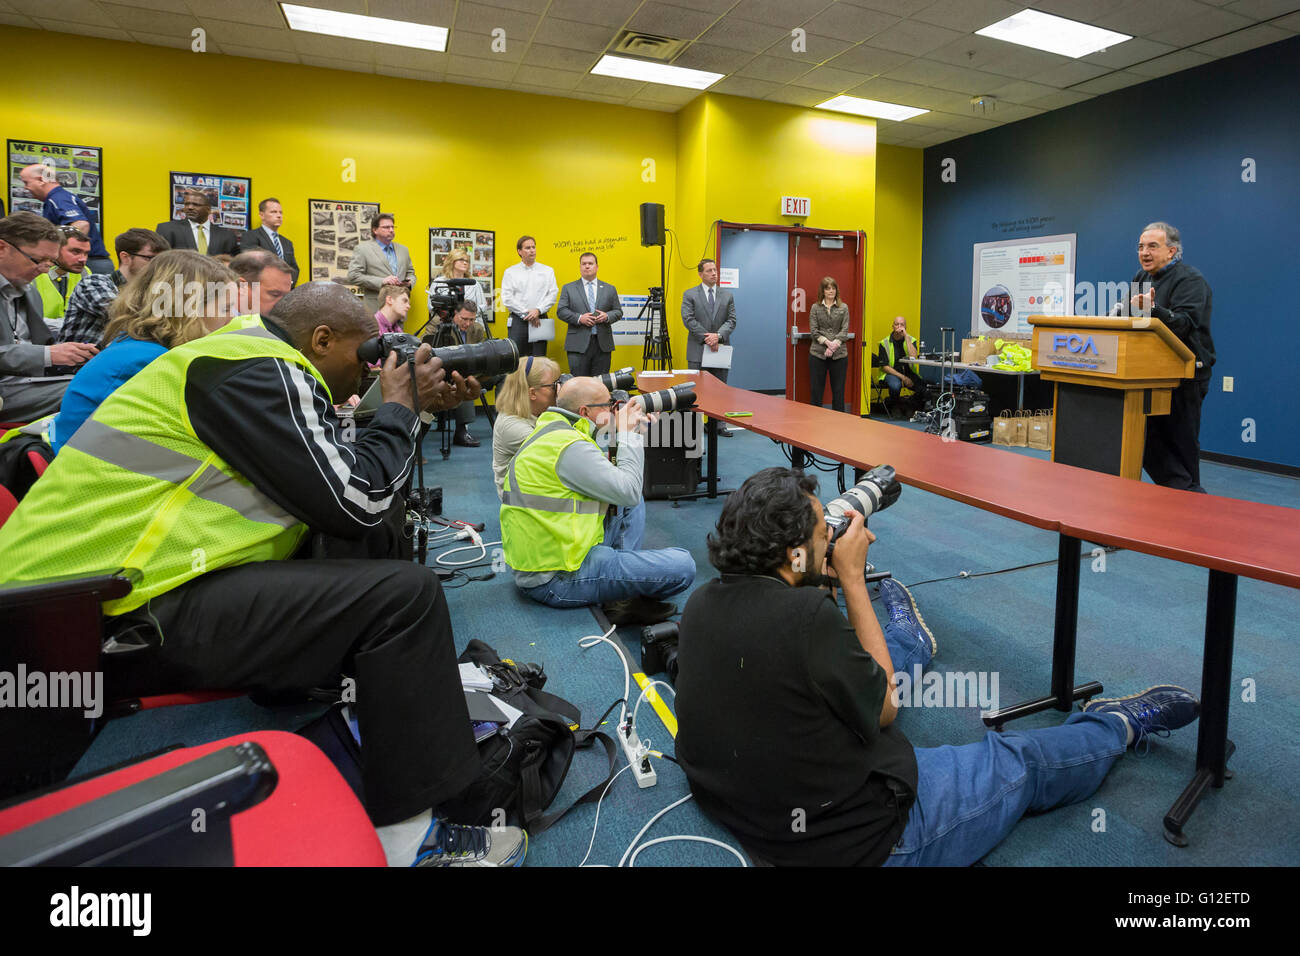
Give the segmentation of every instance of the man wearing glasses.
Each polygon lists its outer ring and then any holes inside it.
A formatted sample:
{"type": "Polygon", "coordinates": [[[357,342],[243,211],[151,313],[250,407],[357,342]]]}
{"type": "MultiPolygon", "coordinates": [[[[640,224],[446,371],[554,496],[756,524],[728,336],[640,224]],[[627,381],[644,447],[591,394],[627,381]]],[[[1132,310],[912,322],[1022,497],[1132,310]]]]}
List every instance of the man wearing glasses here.
{"type": "Polygon", "coordinates": [[[616,410],[608,389],[594,378],[580,377],[567,380],[560,389],[556,405],[538,417],[536,427],[511,461],[502,490],[501,527],[505,561],[515,572],[515,583],[527,597],[552,607],[570,608],[601,604],[611,624],[653,623],[667,619],[677,607],[660,599],[682,592],[694,582],[696,568],[689,551],[679,548],[641,550],[645,516],[642,488],[645,449],[638,428],[647,421],[641,406],[631,404],[616,410]],[[597,442],[598,434],[618,435],[617,464],[609,462],[597,442]]]}
{"type": "Polygon", "coordinates": [[[69,298],[63,325],[58,334],[58,341],[99,344],[108,321],[109,310],[120,290],[133,277],[144,271],[155,256],[171,249],[169,243],[155,231],[141,228],[133,228],[115,237],[115,245],[120,267],[109,275],[92,275],[84,277],[72,292],[69,298]]]}
{"type": "Polygon", "coordinates": [[[84,364],[99,350],[95,345],[76,343],[53,343],[43,316],[43,305],[33,280],[50,269],[58,256],[62,237],[56,227],[43,218],[27,211],[0,218],[0,403],[0,418],[7,422],[28,422],[57,411],[69,380],[61,371],[84,364]]]}

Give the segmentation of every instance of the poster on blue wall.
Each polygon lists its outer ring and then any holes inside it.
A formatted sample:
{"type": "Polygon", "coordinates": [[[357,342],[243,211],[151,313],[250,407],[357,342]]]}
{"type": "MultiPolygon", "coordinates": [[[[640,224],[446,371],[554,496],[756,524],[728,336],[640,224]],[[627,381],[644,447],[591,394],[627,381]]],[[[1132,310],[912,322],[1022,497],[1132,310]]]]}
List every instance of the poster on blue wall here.
{"type": "Polygon", "coordinates": [[[1073,313],[1076,234],[1062,234],[1052,236],[974,243],[971,329],[972,335],[1029,333],[1032,329],[1027,320],[1030,315],[1064,315],[1073,313]]]}

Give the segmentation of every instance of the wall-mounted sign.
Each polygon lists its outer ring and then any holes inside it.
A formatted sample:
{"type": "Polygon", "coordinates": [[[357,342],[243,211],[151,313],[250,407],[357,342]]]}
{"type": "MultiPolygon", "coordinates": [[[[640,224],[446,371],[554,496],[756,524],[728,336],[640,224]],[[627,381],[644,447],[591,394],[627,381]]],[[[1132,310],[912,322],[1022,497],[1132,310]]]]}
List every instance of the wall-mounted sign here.
{"type": "Polygon", "coordinates": [[[785,216],[802,217],[808,217],[810,214],[810,198],[804,197],[783,196],[781,199],[781,215],[785,216]]]}

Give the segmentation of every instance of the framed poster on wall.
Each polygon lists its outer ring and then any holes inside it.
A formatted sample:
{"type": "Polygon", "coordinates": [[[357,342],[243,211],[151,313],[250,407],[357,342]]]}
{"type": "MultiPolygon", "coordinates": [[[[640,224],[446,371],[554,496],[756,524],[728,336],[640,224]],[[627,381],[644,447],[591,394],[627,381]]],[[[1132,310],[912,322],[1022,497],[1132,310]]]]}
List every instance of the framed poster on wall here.
{"type": "Polygon", "coordinates": [[[8,212],[30,211],[42,215],[43,200],[37,198],[24,188],[19,175],[22,168],[33,163],[41,163],[52,168],[58,182],[81,200],[96,218],[95,224],[103,236],[102,179],[102,152],[101,148],[35,141],[8,139],[7,146],[9,173],[9,191],[8,212]]]}
{"type": "Polygon", "coordinates": [[[468,254],[470,262],[469,275],[478,281],[489,310],[483,318],[490,322],[496,320],[492,309],[494,289],[495,245],[495,232],[490,230],[457,228],[429,228],[429,258],[431,283],[440,275],[448,255],[455,250],[463,250],[468,254]]]}
{"type": "Polygon", "coordinates": [[[250,228],[251,220],[250,215],[251,179],[247,177],[172,171],[170,175],[170,219],[177,220],[185,218],[182,208],[185,189],[197,189],[207,194],[211,205],[209,222],[241,232],[250,228]]]}
{"type": "Polygon", "coordinates": [[[309,199],[310,235],[309,239],[311,280],[346,278],[353,253],[358,243],[371,239],[370,222],[380,210],[379,203],[334,201],[309,199]]]}
{"type": "Polygon", "coordinates": [[[1071,315],[1074,303],[1075,257],[1077,234],[1059,235],[974,243],[971,329],[972,335],[1026,333],[1032,330],[1026,319],[1031,315],[1071,315]]]}

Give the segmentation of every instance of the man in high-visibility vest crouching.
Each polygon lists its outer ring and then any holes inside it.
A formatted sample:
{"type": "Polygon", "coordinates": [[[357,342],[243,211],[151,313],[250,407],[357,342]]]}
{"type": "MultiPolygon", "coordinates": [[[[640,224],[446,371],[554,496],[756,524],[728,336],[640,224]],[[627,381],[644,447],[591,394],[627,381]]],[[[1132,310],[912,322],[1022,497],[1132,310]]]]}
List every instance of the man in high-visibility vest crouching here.
{"type": "Polygon", "coordinates": [[[515,571],[515,583],[529,598],[553,607],[566,608],[602,604],[611,623],[652,623],[667,619],[677,607],[660,599],[682,592],[694,582],[696,568],[690,553],[682,548],[640,550],[646,513],[643,498],[644,446],[637,428],[647,421],[641,407],[632,404],[614,412],[608,389],[594,378],[578,377],[564,383],[556,405],[538,417],[536,428],[512,460],[503,489],[500,517],[505,561],[515,571]],[[607,460],[595,438],[601,430],[618,433],[617,465],[607,460]]]}
{"type": "Polygon", "coordinates": [[[372,314],[339,285],[313,282],[286,295],[268,317],[240,316],[219,330],[166,352],[112,393],[77,430],[0,531],[5,580],[28,580],[133,567],[143,576],[128,596],[104,604],[109,634],[130,626],[153,646],[130,657],[112,691],[125,697],[205,689],[238,689],[273,694],[335,684],[346,674],[355,697],[366,805],[391,863],[516,864],[527,844],[520,830],[457,827],[430,813],[478,779],[480,764],[460,681],[447,602],[436,577],[428,568],[392,558],[393,536],[383,535],[415,460],[420,411],[438,411],[478,397],[478,383],[447,374],[426,345],[414,355],[415,396],[409,367],[390,353],[379,378],[384,401],[368,426],[352,434],[333,413],[333,400],[355,393],[365,369],[357,348],[378,333],[372,314]],[[310,531],[353,547],[358,559],[323,559],[301,551],[310,531]]]}

